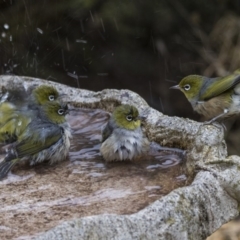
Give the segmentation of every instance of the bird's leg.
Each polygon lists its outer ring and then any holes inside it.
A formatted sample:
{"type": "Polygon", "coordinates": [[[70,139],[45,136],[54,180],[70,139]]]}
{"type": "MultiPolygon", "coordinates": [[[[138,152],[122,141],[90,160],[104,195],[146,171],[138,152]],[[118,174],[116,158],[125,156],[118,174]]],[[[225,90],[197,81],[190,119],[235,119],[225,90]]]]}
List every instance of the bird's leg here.
{"type": "MultiPolygon", "coordinates": [[[[223,113],[222,113],[215,117],[210,120],[203,123],[204,125],[208,125],[212,124],[218,119],[227,114],[228,114],[229,110],[228,112],[228,109],[224,109],[223,113]]],[[[226,126],[222,123],[218,123],[223,127],[226,131],[226,126]]],[[[217,127],[216,124],[215,126],[217,127]]]]}
{"type": "Polygon", "coordinates": [[[219,118],[220,118],[225,115],[229,112],[228,109],[224,109],[223,113],[222,113],[217,116],[206,122],[206,124],[211,124],[217,120],[219,118]]]}

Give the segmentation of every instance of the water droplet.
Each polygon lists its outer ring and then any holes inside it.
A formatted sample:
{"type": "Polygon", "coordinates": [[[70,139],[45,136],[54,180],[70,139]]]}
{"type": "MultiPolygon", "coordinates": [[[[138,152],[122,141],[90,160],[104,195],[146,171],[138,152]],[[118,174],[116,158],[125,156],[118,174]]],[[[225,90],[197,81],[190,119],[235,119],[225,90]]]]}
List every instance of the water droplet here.
{"type": "Polygon", "coordinates": [[[88,42],[85,40],[77,39],[76,42],[78,43],[82,43],[86,44],[88,42]]]}
{"type": "Polygon", "coordinates": [[[37,31],[41,34],[43,34],[43,30],[39,28],[37,28],[37,31]]]}
{"type": "Polygon", "coordinates": [[[5,29],[9,29],[9,25],[5,23],[4,26],[5,29]]]}

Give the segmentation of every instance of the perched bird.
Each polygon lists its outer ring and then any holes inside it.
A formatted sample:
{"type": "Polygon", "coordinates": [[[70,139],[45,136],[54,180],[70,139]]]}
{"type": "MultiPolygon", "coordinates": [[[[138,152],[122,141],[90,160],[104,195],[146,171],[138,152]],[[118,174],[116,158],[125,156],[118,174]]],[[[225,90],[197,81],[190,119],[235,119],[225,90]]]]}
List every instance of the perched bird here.
{"type": "Polygon", "coordinates": [[[36,117],[35,110],[40,106],[50,101],[53,101],[59,98],[59,94],[57,90],[53,87],[48,85],[41,85],[32,90],[32,94],[28,97],[19,98],[18,96],[14,98],[15,91],[11,91],[6,93],[10,98],[4,98],[5,100],[0,103],[0,143],[10,143],[16,141],[18,136],[23,132],[26,127],[30,122],[30,121],[36,117]]]}
{"type": "Polygon", "coordinates": [[[223,77],[212,78],[196,75],[190,75],[182,79],[179,84],[170,88],[171,89],[178,89],[183,92],[195,111],[204,116],[211,123],[217,120],[222,120],[237,114],[240,112],[240,70],[236,70],[233,74],[223,77]]]}
{"type": "Polygon", "coordinates": [[[102,132],[102,144],[100,150],[103,157],[106,161],[116,161],[131,160],[138,157],[143,154],[147,152],[150,144],[148,140],[143,134],[141,127],[141,118],[137,109],[133,106],[127,104],[119,106],[115,109],[110,119],[105,127],[102,132]]]}
{"type": "Polygon", "coordinates": [[[61,104],[55,101],[44,104],[40,107],[37,113],[37,117],[29,123],[23,133],[19,136],[17,141],[11,144],[9,144],[6,150],[7,152],[6,156],[0,164],[0,179],[4,178],[12,167],[19,161],[29,160],[31,165],[42,162],[45,160],[49,160],[50,164],[58,162],[64,160],[67,156],[69,151],[70,145],[70,141],[71,133],[69,124],[66,121],[65,116],[68,112],[67,104],[61,104]]]}

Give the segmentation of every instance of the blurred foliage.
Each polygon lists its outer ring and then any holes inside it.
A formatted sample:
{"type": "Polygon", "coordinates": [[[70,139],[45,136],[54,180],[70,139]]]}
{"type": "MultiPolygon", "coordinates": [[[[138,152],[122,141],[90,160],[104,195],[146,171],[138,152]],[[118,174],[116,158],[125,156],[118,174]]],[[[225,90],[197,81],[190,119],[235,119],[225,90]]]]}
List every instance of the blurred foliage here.
{"type": "Polygon", "coordinates": [[[67,0],[36,1],[26,0],[1,0],[0,5],[0,73],[32,76],[64,83],[72,86],[95,90],[107,88],[129,89],[139,93],[153,107],[169,115],[176,115],[200,120],[199,116],[194,114],[190,105],[181,93],[168,89],[183,77],[192,73],[210,76],[222,76],[240,67],[240,2],[236,0],[214,0],[210,1],[184,0],[179,1],[171,0],[115,0],[67,0]]]}

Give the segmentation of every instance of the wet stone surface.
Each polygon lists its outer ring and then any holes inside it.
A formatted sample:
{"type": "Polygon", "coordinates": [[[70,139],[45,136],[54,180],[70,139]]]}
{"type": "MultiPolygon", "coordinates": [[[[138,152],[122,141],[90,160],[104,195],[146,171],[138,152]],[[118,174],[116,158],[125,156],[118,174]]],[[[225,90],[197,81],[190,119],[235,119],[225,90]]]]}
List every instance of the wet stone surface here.
{"type": "Polygon", "coordinates": [[[6,179],[0,182],[0,239],[30,239],[34,236],[51,228],[64,221],[85,216],[107,213],[124,214],[129,214],[137,212],[161,197],[167,194],[174,189],[190,183],[185,174],[184,161],[183,157],[180,153],[159,152],[159,145],[152,143],[148,159],[140,159],[131,162],[105,163],[99,152],[101,136],[101,129],[107,120],[109,116],[106,112],[99,110],[82,109],[73,111],[68,120],[72,127],[73,137],[71,141],[71,150],[68,160],[56,165],[51,166],[46,163],[31,167],[27,164],[23,164],[16,166],[6,179]]]}

